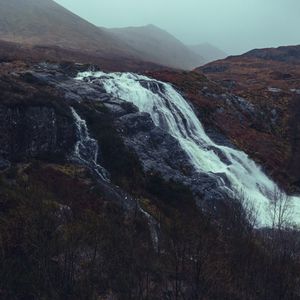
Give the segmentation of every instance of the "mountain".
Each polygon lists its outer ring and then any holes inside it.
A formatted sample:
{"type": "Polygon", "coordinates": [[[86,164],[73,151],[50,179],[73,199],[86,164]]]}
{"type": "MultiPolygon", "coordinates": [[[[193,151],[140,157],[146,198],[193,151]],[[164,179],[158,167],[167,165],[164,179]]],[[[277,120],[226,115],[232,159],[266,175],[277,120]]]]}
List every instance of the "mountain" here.
{"type": "Polygon", "coordinates": [[[203,59],[204,64],[227,57],[227,54],[223,51],[216,47],[208,43],[203,43],[205,44],[191,45],[189,47],[190,49],[199,55],[201,55],[202,56],[204,60],[203,59]]]}
{"type": "Polygon", "coordinates": [[[108,32],[113,33],[116,37],[132,47],[143,56],[145,60],[170,67],[182,69],[192,69],[203,64],[204,61],[201,55],[197,54],[192,51],[185,45],[183,43],[167,32],[153,25],[147,25],[149,26],[108,29],[108,32]]]}
{"type": "Polygon", "coordinates": [[[100,56],[113,57],[136,57],[136,53],[127,45],[126,45],[110,34],[77,16],[55,2],[51,0],[0,0],[0,39],[7,41],[33,45],[53,46],[85,52],[93,52],[100,56]]]}
{"type": "MultiPolygon", "coordinates": [[[[37,46],[61,48],[64,52],[62,56],[68,59],[67,51],[74,51],[84,53],[88,53],[90,56],[108,59],[117,59],[122,64],[121,58],[138,62],[142,65],[153,64],[182,69],[191,69],[203,64],[203,59],[174,37],[168,33],[152,25],[143,27],[134,27],[108,30],[108,29],[97,27],[69,11],[52,0],[1,0],[0,5],[0,40],[30,46],[37,46]]],[[[70,52],[70,60],[75,56],[70,52]]],[[[125,63],[126,66],[131,64],[125,63]]],[[[95,62],[95,58],[91,61],[95,62]]]]}

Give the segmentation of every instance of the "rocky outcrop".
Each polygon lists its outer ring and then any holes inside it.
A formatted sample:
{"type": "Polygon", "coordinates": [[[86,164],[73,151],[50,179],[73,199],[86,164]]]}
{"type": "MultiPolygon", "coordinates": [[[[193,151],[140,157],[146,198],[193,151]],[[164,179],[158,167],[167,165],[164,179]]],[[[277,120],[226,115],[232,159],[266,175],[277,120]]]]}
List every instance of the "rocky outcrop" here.
{"type": "MultiPolygon", "coordinates": [[[[187,154],[182,148],[178,141],[168,133],[162,127],[155,126],[149,114],[139,112],[137,108],[132,104],[121,99],[112,96],[106,92],[102,85],[101,81],[94,78],[92,83],[88,77],[86,80],[80,81],[69,79],[62,81],[58,81],[53,77],[50,76],[49,83],[57,88],[62,90],[66,98],[71,99],[80,103],[88,103],[88,105],[96,105],[102,114],[110,116],[110,120],[126,148],[136,157],[143,170],[143,175],[147,177],[155,174],[167,182],[171,181],[176,183],[180,183],[189,189],[201,207],[206,206],[214,207],[217,203],[227,198],[227,196],[220,186],[217,178],[214,174],[200,173],[196,171],[187,154]]],[[[159,94],[161,87],[151,86],[151,82],[141,82],[142,86],[145,85],[153,92],[159,94]]],[[[96,117],[96,122],[100,122],[96,117]]],[[[99,139],[100,145],[103,143],[99,139]]],[[[218,139],[221,140],[221,134],[218,139]]],[[[227,139],[223,137],[224,142],[227,139]]]]}
{"type": "Polygon", "coordinates": [[[144,170],[146,174],[158,174],[167,181],[179,182],[189,188],[192,192],[197,201],[204,200],[199,205],[203,206],[204,203],[214,206],[215,202],[225,198],[224,193],[218,185],[218,181],[212,175],[196,172],[189,159],[177,140],[162,129],[154,125],[149,114],[145,113],[134,113],[128,114],[120,118],[117,123],[122,133],[124,141],[128,148],[133,150],[137,155],[142,164],[144,170]]]}
{"type": "MultiPolygon", "coordinates": [[[[155,126],[149,114],[140,113],[136,107],[132,104],[111,96],[96,82],[74,80],[65,69],[57,65],[40,64],[34,67],[20,71],[18,79],[24,84],[35,88],[39,91],[46,90],[52,97],[56,95],[54,102],[41,104],[35,106],[25,105],[21,106],[15,105],[11,107],[3,106],[1,110],[1,130],[6,134],[2,138],[1,148],[2,158],[16,162],[33,158],[49,160],[70,159],[76,151],[76,147],[81,151],[84,159],[78,162],[94,170],[95,175],[101,174],[99,183],[109,198],[115,198],[120,204],[127,196],[126,207],[134,207],[134,201],[127,195],[120,190],[116,191],[112,183],[104,182],[103,178],[110,177],[100,165],[104,164],[109,170],[110,166],[102,155],[101,146],[106,147],[106,141],[97,136],[97,131],[107,130],[107,123],[115,133],[130,155],[135,156],[145,178],[150,178],[155,175],[160,177],[167,182],[171,181],[186,186],[192,193],[202,207],[204,202],[214,207],[217,202],[225,199],[224,191],[219,188],[215,175],[196,172],[187,155],[182,149],[177,140],[161,128],[155,126]],[[86,145],[83,147],[78,144],[79,132],[84,130],[86,145]],[[86,121],[86,128],[79,129],[78,124],[86,121]],[[96,147],[95,142],[99,142],[99,152],[96,147]],[[90,160],[85,157],[89,154],[93,156],[90,160]],[[87,138],[87,130],[91,136],[87,138]]],[[[118,160],[127,160],[124,156],[118,160]]],[[[72,71],[72,76],[76,73],[72,71]]]]}
{"type": "Polygon", "coordinates": [[[13,74],[9,71],[5,78],[0,76],[0,84],[2,88],[0,99],[0,171],[4,171],[18,163],[25,163],[37,160],[45,163],[74,164],[81,165],[88,170],[97,182],[97,189],[106,200],[116,203],[126,211],[131,211],[136,208],[137,204],[134,198],[108,180],[109,173],[96,162],[101,160],[101,152],[99,148],[98,141],[89,136],[89,130],[86,124],[74,110],[72,105],[76,105],[80,108],[80,102],[84,99],[86,94],[93,98],[96,91],[92,89],[94,95],[88,85],[81,87],[68,77],[67,71],[57,65],[41,64],[32,69],[22,68],[13,74]]]}
{"type": "MultiPolygon", "coordinates": [[[[196,171],[188,155],[176,139],[161,126],[155,126],[149,114],[140,112],[134,105],[119,98],[117,92],[114,96],[106,92],[103,81],[87,77],[83,80],[75,80],[76,68],[82,70],[82,66],[71,65],[69,69],[60,65],[40,64],[32,67],[24,67],[8,75],[12,81],[21,87],[19,92],[15,87],[12,92],[7,86],[4,92],[14,99],[15,103],[9,103],[3,97],[0,112],[1,120],[0,125],[4,135],[0,136],[3,141],[0,146],[2,158],[12,162],[34,159],[61,161],[71,160],[88,168],[99,182],[99,187],[106,198],[117,202],[127,210],[132,210],[137,206],[131,191],[147,189],[147,185],[155,176],[165,182],[184,186],[193,196],[199,206],[216,210],[218,206],[228,200],[229,196],[224,190],[224,186],[230,189],[230,182],[225,174],[196,171]],[[24,90],[30,91],[30,96],[24,99],[24,90]]],[[[188,95],[205,125],[217,125],[208,127],[207,133],[221,145],[232,147],[233,142],[231,134],[234,130],[238,136],[246,128],[259,128],[262,115],[254,104],[243,97],[234,95],[210,82],[206,78],[195,73],[183,74],[183,88],[193,92],[188,95]],[[229,138],[225,137],[218,128],[222,125],[229,138]],[[186,76],[190,77],[196,81],[187,82],[186,76]],[[201,103],[196,100],[204,98],[206,102],[201,103]]],[[[151,85],[151,80],[143,80],[139,83],[159,96],[163,87],[158,84],[151,85]]],[[[230,165],[229,159],[216,148],[208,149],[216,154],[225,165],[230,165]]],[[[276,123],[277,112],[274,116],[276,123]]],[[[271,124],[262,125],[267,127],[271,124]]]]}
{"type": "Polygon", "coordinates": [[[59,114],[53,107],[39,106],[21,106],[17,105],[13,107],[9,107],[2,105],[0,108],[0,156],[5,159],[11,161],[23,161],[34,158],[36,159],[55,160],[64,159],[72,152],[75,139],[75,130],[73,120],[69,117],[59,114]]]}

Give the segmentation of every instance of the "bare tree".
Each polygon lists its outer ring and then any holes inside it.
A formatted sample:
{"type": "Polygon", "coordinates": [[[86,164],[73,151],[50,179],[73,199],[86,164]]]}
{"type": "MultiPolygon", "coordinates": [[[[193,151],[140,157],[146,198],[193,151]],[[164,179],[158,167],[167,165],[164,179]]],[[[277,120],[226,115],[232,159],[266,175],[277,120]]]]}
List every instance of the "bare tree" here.
{"type": "Polygon", "coordinates": [[[293,218],[293,214],[291,197],[290,197],[277,187],[276,187],[273,192],[270,198],[269,209],[270,220],[271,222],[272,228],[280,231],[287,228],[287,227],[291,227],[293,218]]]}
{"type": "Polygon", "coordinates": [[[258,211],[254,204],[250,199],[246,197],[244,192],[242,191],[241,191],[239,196],[239,200],[244,210],[244,215],[249,224],[252,229],[257,227],[258,223],[258,211]]]}

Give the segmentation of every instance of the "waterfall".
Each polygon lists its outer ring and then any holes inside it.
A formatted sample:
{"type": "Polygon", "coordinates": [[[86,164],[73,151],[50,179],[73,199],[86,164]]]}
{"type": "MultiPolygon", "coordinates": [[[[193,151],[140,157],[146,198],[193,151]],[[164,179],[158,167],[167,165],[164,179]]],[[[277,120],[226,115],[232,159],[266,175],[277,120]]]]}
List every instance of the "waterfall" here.
{"type": "MultiPolygon", "coordinates": [[[[219,184],[229,196],[238,195],[242,192],[247,201],[252,204],[257,212],[258,226],[269,226],[271,223],[269,209],[269,204],[273,194],[278,188],[276,184],[264,173],[260,167],[243,152],[229,147],[216,144],[205,132],[203,127],[192,108],[184,98],[169,84],[140,75],[129,73],[82,72],[78,74],[77,80],[89,80],[96,84],[101,84],[109,94],[113,96],[135,104],[141,112],[149,113],[154,123],[174,137],[180,144],[182,148],[186,153],[197,172],[203,172],[209,174],[214,177],[219,184]]],[[[291,204],[293,207],[293,222],[300,223],[300,197],[290,197],[291,204]]]]}
{"type": "Polygon", "coordinates": [[[139,208],[140,212],[144,215],[148,222],[149,230],[150,230],[151,238],[155,251],[158,252],[159,248],[159,225],[157,221],[148,213],[143,209],[140,206],[139,208]]]}
{"type": "Polygon", "coordinates": [[[77,137],[78,139],[75,145],[73,154],[72,155],[72,159],[88,167],[101,179],[105,181],[109,181],[108,176],[108,172],[101,166],[97,162],[99,150],[98,144],[96,140],[90,137],[86,122],[80,117],[73,107],[71,107],[71,111],[75,121],[76,131],[77,137]]]}
{"type": "MultiPolygon", "coordinates": [[[[86,121],[82,119],[78,114],[72,106],[71,111],[73,115],[75,122],[77,134],[78,139],[75,145],[74,150],[72,157],[72,160],[76,161],[86,166],[91,170],[102,180],[106,182],[110,182],[108,178],[108,172],[102,167],[97,163],[99,148],[98,144],[96,140],[90,137],[87,126],[86,121]]],[[[150,232],[153,245],[156,251],[158,250],[159,237],[158,230],[158,225],[155,219],[150,215],[146,212],[138,205],[137,207],[147,220],[149,227],[150,232]]],[[[124,199],[123,204],[129,201],[129,197],[119,191],[119,195],[114,194],[124,199]]]]}

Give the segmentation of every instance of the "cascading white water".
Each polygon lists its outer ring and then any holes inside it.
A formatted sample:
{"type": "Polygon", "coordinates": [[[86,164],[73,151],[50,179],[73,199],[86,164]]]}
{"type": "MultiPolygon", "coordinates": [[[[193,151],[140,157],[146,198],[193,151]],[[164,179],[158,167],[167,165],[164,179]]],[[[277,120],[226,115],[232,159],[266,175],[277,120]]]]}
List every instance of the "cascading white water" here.
{"type": "MultiPolygon", "coordinates": [[[[242,192],[245,198],[253,204],[258,214],[258,226],[269,226],[271,223],[269,209],[270,198],[278,188],[276,184],[243,152],[226,146],[219,145],[212,141],[205,132],[202,125],[191,107],[183,97],[169,84],[152,79],[145,76],[129,73],[82,72],[77,75],[78,80],[89,79],[97,79],[111,95],[132,103],[136,105],[140,111],[149,113],[155,125],[160,127],[177,139],[183,149],[189,157],[196,170],[200,172],[208,173],[215,177],[218,182],[228,194],[239,194],[242,192]],[[225,181],[231,182],[229,187],[225,181]]],[[[300,225],[300,197],[290,197],[293,213],[293,221],[300,225]]]]}
{"type": "MultiPolygon", "coordinates": [[[[108,178],[108,172],[101,166],[97,162],[99,148],[98,144],[96,140],[90,137],[86,121],[81,118],[73,107],[71,107],[71,111],[74,118],[77,132],[78,139],[75,145],[73,154],[72,159],[88,167],[93,170],[100,179],[105,181],[110,182],[108,178]]],[[[156,251],[158,250],[159,240],[159,234],[158,225],[155,219],[149,214],[140,207],[138,205],[137,207],[141,212],[147,220],[149,227],[153,245],[156,251]]],[[[127,196],[124,196],[126,202],[128,200],[127,196]]]]}
{"type": "Polygon", "coordinates": [[[85,120],[81,119],[77,113],[74,108],[71,107],[71,111],[73,115],[75,122],[77,133],[78,139],[75,145],[74,153],[72,158],[89,167],[104,181],[109,181],[106,170],[97,163],[98,153],[99,149],[98,144],[96,140],[90,137],[87,126],[85,120]]]}

